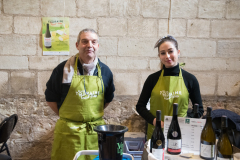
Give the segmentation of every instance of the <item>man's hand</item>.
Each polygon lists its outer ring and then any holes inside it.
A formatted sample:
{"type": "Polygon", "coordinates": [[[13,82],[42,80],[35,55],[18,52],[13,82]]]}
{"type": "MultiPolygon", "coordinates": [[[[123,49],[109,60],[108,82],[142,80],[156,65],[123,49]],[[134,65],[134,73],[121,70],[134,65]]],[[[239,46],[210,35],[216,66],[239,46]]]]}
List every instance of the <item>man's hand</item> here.
{"type": "MultiPolygon", "coordinates": [[[[165,122],[161,121],[161,128],[164,128],[164,123],[165,122]]],[[[154,127],[156,124],[156,118],[154,118],[153,123],[154,127]]]]}
{"type": "Polygon", "coordinates": [[[58,112],[57,102],[47,102],[48,106],[59,116],[59,110],[58,112]]]}

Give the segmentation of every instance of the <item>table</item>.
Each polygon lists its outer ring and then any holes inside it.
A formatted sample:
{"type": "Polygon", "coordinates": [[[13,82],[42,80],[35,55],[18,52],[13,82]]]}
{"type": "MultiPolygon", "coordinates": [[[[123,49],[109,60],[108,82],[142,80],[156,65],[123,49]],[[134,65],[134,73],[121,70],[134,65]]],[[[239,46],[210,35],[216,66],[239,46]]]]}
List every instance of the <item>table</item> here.
{"type": "Polygon", "coordinates": [[[180,155],[174,155],[168,154],[166,151],[165,153],[165,160],[188,160],[186,159],[191,160],[203,160],[202,157],[201,159],[199,155],[192,155],[192,157],[190,158],[181,157],[180,155]]]}

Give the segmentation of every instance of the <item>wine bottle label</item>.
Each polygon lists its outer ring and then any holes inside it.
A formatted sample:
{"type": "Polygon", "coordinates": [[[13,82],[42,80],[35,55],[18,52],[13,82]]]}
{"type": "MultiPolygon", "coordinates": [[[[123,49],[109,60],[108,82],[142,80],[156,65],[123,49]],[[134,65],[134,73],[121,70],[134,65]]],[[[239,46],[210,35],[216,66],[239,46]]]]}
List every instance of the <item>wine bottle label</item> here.
{"type": "Polygon", "coordinates": [[[152,153],[156,159],[157,158],[159,160],[164,160],[164,149],[156,149],[152,148],[152,153]]]}
{"type": "Polygon", "coordinates": [[[162,145],[162,141],[161,140],[157,140],[156,143],[158,146],[162,145]]]}
{"type": "Polygon", "coordinates": [[[181,141],[182,143],[181,139],[179,140],[168,139],[168,146],[167,144],[168,148],[168,151],[171,152],[181,152],[181,148],[182,144],[181,141]]]}
{"type": "Polygon", "coordinates": [[[201,142],[201,156],[208,158],[214,158],[215,145],[210,145],[202,144],[201,142]]]}
{"type": "Polygon", "coordinates": [[[217,157],[217,160],[233,160],[233,158],[225,158],[217,157]]]}
{"type": "Polygon", "coordinates": [[[178,132],[174,131],[173,133],[172,131],[172,135],[173,137],[177,137],[178,136],[178,132]]]}
{"type": "Polygon", "coordinates": [[[51,38],[44,38],[44,43],[45,47],[50,47],[51,45],[51,38]]]}

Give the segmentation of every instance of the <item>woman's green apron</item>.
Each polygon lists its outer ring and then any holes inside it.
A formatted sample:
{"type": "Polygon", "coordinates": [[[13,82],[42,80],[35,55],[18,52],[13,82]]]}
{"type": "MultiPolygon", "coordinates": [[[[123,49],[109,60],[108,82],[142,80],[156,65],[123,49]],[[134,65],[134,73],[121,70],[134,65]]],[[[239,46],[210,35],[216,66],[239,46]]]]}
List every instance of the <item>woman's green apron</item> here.
{"type": "MultiPolygon", "coordinates": [[[[101,70],[99,64],[97,64],[98,76],[93,76],[77,75],[77,69],[78,55],[77,53],[74,68],[74,73],[69,91],[59,111],[60,119],[57,121],[54,133],[54,140],[51,158],[51,160],[67,160],[73,159],[76,153],[81,150],[98,150],[98,140],[97,133],[93,129],[95,126],[105,124],[102,118],[104,111],[104,88],[102,79],[101,74],[101,70]]],[[[88,160],[93,159],[97,156],[80,156],[77,160],[88,160]]]]}
{"type": "MultiPolygon", "coordinates": [[[[189,98],[189,94],[184,82],[181,69],[180,68],[179,76],[163,76],[164,74],[164,70],[162,70],[161,74],[157,83],[153,89],[151,94],[150,101],[150,113],[156,117],[156,112],[157,110],[161,110],[161,118],[163,122],[164,120],[164,116],[172,116],[173,108],[173,103],[177,103],[179,104],[178,111],[178,116],[181,117],[185,117],[187,114],[189,98]]],[[[149,124],[148,125],[147,138],[150,139],[152,135],[153,131],[155,127],[153,125],[149,124]]]]}

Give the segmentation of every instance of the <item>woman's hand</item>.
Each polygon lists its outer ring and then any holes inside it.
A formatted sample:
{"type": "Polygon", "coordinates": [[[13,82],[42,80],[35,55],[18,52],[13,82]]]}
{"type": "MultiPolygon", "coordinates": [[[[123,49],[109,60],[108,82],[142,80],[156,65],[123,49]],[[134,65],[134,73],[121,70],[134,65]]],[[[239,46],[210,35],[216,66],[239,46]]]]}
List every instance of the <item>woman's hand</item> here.
{"type": "MultiPolygon", "coordinates": [[[[161,121],[161,128],[164,128],[164,123],[165,122],[161,121]]],[[[156,124],[156,118],[154,118],[153,123],[154,127],[156,124]]]]}
{"type": "Polygon", "coordinates": [[[154,118],[153,123],[154,127],[156,124],[156,118],[154,118]]]}

